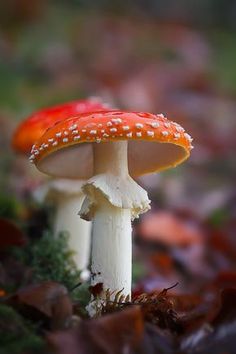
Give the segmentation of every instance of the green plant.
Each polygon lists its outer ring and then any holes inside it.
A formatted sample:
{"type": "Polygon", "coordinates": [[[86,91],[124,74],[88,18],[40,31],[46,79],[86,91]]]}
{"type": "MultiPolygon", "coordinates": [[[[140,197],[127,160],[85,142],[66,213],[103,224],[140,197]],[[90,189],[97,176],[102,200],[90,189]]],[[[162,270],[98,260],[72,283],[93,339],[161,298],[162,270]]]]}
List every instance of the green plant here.
{"type": "Polygon", "coordinates": [[[26,321],[17,313],[11,308],[5,305],[1,304],[0,307],[0,354],[10,354],[33,353],[45,353],[45,343],[40,337],[35,334],[35,329],[32,324],[26,321]]]}

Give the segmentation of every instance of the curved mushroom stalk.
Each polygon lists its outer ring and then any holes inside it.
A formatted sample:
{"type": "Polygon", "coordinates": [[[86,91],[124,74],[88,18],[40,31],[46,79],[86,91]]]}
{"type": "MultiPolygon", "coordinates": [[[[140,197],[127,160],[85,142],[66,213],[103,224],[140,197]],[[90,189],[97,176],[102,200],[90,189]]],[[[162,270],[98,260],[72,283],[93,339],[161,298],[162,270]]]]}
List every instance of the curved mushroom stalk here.
{"type": "Polygon", "coordinates": [[[78,213],[84,198],[81,192],[79,195],[65,195],[59,198],[56,210],[54,225],[54,234],[56,238],[61,232],[68,234],[68,248],[73,252],[72,255],[73,261],[75,262],[77,269],[82,271],[87,269],[89,264],[90,255],[91,231],[91,223],[81,219],[78,213]]]}
{"type": "Polygon", "coordinates": [[[127,141],[119,141],[117,142],[109,142],[101,144],[94,144],[94,176],[85,183],[82,189],[86,196],[81,208],[80,215],[85,219],[93,219],[92,244],[92,284],[103,283],[103,288],[106,292],[107,289],[114,294],[121,290],[124,295],[131,295],[132,246],[132,234],[131,220],[149,209],[149,201],[146,191],[141,188],[129,175],[128,170],[127,147],[127,141]]]}

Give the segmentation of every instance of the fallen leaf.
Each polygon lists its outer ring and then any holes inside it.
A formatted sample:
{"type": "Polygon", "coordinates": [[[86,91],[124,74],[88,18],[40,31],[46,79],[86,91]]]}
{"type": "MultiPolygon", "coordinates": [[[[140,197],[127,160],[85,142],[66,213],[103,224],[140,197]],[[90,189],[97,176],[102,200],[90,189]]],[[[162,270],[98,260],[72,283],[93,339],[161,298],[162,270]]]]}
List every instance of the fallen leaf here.
{"type": "Polygon", "coordinates": [[[88,288],[90,293],[96,298],[97,297],[102,293],[103,289],[103,283],[98,283],[93,286],[89,286],[89,288],[88,288]]]}
{"type": "Polygon", "coordinates": [[[181,322],[178,317],[177,313],[174,309],[173,303],[171,299],[167,295],[168,290],[172,288],[166,289],[159,293],[153,292],[155,293],[148,294],[144,293],[135,298],[132,303],[140,305],[145,321],[155,324],[159,327],[164,329],[168,329],[174,332],[178,332],[179,333],[183,331],[181,322]]]}
{"type": "Polygon", "coordinates": [[[195,224],[184,221],[176,215],[170,212],[166,211],[160,211],[156,212],[151,212],[144,216],[139,226],[137,231],[139,236],[143,239],[147,241],[151,241],[155,242],[162,243],[169,246],[176,246],[183,247],[201,242],[202,234],[198,227],[195,224]]]}
{"type": "Polygon", "coordinates": [[[68,322],[72,315],[72,304],[70,299],[68,293],[67,289],[62,285],[58,283],[50,281],[46,281],[35,285],[31,285],[19,290],[15,294],[8,298],[7,303],[13,307],[18,309],[21,313],[27,317],[34,318],[40,318],[45,321],[49,320],[50,326],[51,328],[56,329],[65,328],[68,324],[68,322]]]}
{"type": "Polygon", "coordinates": [[[217,315],[212,322],[213,325],[216,326],[221,323],[233,321],[235,321],[236,317],[236,305],[235,301],[236,297],[236,288],[228,288],[226,289],[225,289],[221,292],[220,303],[219,311],[217,315]]]}
{"type": "Polygon", "coordinates": [[[26,244],[26,238],[23,232],[19,229],[17,225],[15,225],[12,221],[2,218],[0,218],[0,250],[2,251],[9,247],[10,246],[22,246],[26,244]]]}
{"type": "Polygon", "coordinates": [[[141,310],[137,305],[113,314],[105,315],[98,319],[82,321],[76,329],[52,333],[47,336],[48,342],[53,351],[58,354],[90,354],[94,353],[99,354],[116,354],[127,353],[132,354],[138,348],[142,338],[144,325],[141,310]]]}

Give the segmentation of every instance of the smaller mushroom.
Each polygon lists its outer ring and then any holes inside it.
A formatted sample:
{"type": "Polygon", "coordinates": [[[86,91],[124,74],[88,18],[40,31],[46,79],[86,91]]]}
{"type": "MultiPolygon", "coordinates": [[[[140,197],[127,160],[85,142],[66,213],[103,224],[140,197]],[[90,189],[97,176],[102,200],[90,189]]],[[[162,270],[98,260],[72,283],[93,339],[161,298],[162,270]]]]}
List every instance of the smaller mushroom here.
{"type": "MultiPolygon", "coordinates": [[[[83,180],[63,179],[54,179],[48,182],[48,185],[45,189],[49,192],[46,193],[48,199],[53,200],[56,207],[53,230],[55,237],[61,232],[66,232],[69,234],[68,241],[69,248],[73,251],[73,258],[78,269],[83,271],[80,276],[86,275],[90,252],[90,242],[91,224],[83,220],[77,215],[84,198],[81,188],[83,180]]],[[[56,147],[59,140],[64,144],[68,139],[68,134],[74,137],[78,136],[77,124],[72,125],[69,130],[50,138],[36,150],[34,143],[52,126],[66,119],[79,113],[97,111],[106,109],[106,105],[101,103],[97,98],[92,98],[87,100],[80,100],[67,103],[43,109],[33,114],[22,122],[16,130],[12,140],[12,145],[15,150],[26,155],[32,153],[36,155],[50,146],[56,147]]]]}
{"type": "Polygon", "coordinates": [[[56,237],[61,233],[68,235],[68,244],[69,248],[72,252],[72,257],[77,267],[81,272],[80,276],[82,280],[86,280],[88,272],[87,270],[90,256],[91,228],[91,223],[83,220],[78,214],[78,211],[81,206],[84,199],[84,195],[81,188],[84,182],[85,181],[79,180],[57,179],[53,179],[47,183],[49,189],[47,199],[51,201],[56,207],[53,226],[53,233],[56,237]]]}

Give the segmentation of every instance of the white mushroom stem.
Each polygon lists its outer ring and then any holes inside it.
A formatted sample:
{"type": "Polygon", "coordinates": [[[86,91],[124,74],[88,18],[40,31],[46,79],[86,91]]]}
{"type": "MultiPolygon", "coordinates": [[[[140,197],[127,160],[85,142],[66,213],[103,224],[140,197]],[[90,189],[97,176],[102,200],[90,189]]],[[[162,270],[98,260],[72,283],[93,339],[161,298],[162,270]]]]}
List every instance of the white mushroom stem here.
{"type": "Polygon", "coordinates": [[[65,232],[68,236],[68,247],[72,252],[72,257],[78,270],[82,271],[87,269],[89,264],[90,253],[91,231],[91,223],[81,219],[78,213],[84,198],[83,193],[71,194],[62,193],[58,199],[54,224],[54,234],[56,238],[61,232],[65,232]]]}
{"type": "Polygon", "coordinates": [[[132,260],[131,219],[138,216],[140,213],[149,209],[149,201],[146,192],[129,176],[128,169],[128,148],[127,141],[113,142],[94,144],[94,175],[82,188],[86,196],[86,198],[82,206],[80,213],[85,219],[89,219],[93,218],[92,245],[92,286],[102,281],[105,292],[107,289],[115,293],[123,289],[123,295],[131,295],[131,278],[132,260]]]}
{"type": "Polygon", "coordinates": [[[105,289],[109,289],[116,292],[122,289],[124,294],[129,295],[131,294],[131,277],[132,251],[131,228],[131,216],[130,209],[124,209],[112,206],[103,196],[98,197],[99,206],[95,214],[93,226],[92,249],[92,286],[99,282],[102,282],[105,289]]]}

